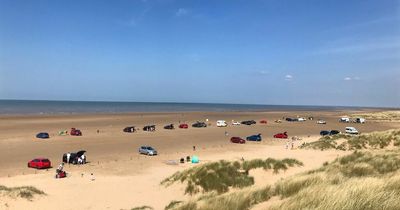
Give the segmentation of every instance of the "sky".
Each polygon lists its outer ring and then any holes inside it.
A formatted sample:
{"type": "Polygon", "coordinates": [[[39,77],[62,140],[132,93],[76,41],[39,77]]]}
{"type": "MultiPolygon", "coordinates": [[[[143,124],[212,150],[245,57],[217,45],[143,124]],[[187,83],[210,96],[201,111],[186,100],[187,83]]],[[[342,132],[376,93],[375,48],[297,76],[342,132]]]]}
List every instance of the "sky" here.
{"type": "Polygon", "coordinates": [[[0,0],[0,99],[59,100],[110,101],[223,103],[246,104],[363,106],[400,107],[400,0],[355,0],[251,0],[127,0],[105,1],[97,0],[43,1],[0,0]]]}

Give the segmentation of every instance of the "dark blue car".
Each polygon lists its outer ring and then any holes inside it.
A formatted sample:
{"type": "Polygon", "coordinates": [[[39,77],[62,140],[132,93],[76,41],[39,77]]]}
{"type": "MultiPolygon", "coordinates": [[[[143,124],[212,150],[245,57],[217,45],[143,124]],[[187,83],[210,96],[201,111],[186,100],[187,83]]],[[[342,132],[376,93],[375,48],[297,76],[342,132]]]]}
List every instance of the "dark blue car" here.
{"type": "Polygon", "coordinates": [[[256,135],[249,136],[245,139],[248,141],[261,141],[262,139],[261,134],[258,134],[256,135]]]}
{"type": "Polygon", "coordinates": [[[40,132],[42,133],[39,133],[35,136],[38,138],[45,139],[49,138],[49,134],[44,132],[40,132]]]}

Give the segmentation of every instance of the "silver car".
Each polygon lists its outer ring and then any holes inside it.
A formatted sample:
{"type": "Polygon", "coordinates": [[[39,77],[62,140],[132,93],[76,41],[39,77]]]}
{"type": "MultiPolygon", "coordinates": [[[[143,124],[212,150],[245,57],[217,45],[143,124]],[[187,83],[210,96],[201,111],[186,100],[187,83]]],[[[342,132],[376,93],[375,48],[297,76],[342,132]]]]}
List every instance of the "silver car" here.
{"type": "Polygon", "coordinates": [[[139,153],[142,154],[149,155],[154,156],[152,155],[157,155],[157,151],[153,148],[149,146],[141,146],[139,149],[139,153]]]}

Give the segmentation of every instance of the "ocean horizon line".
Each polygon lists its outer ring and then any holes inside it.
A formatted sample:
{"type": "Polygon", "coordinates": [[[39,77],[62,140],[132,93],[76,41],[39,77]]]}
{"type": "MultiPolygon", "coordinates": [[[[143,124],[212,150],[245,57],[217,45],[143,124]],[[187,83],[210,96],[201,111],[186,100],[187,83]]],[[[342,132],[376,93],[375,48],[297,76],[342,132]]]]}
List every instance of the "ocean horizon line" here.
{"type": "Polygon", "coordinates": [[[240,112],[251,111],[255,112],[272,111],[324,111],[347,110],[376,109],[397,109],[395,108],[373,107],[345,106],[297,105],[276,105],[254,104],[238,104],[216,103],[204,103],[182,102],[136,102],[114,101],[74,101],[52,100],[20,100],[0,99],[0,115],[57,115],[80,114],[101,114],[124,113],[156,113],[189,112],[222,112],[235,111],[240,112]]]}

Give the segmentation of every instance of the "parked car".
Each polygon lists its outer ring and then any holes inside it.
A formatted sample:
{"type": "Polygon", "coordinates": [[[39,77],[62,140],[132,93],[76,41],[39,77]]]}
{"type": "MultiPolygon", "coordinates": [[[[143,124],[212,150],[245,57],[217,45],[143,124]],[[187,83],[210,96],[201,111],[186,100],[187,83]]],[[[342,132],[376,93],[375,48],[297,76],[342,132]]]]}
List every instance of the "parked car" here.
{"type": "Polygon", "coordinates": [[[157,155],[157,151],[153,148],[149,146],[141,146],[139,149],[139,153],[142,154],[148,155],[152,156],[157,155]]]}
{"type": "Polygon", "coordinates": [[[203,122],[197,122],[193,124],[192,123],[192,127],[199,128],[203,127],[207,127],[207,124],[203,122]]]}
{"type": "Polygon", "coordinates": [[[323,131],[320,131],[320,135],[323,136],[330,135],[330,131],[325,130],[321,130],[323,131]]]}
{"type": "Polygon", "coordinates": [[[331,130],[329,134],[330,135],[334,135],[342,133],[341,132],[337,130],[331,130]]]}
{"type": "Polygon", "coordinates": [[[322,130],[320,133],[321,136],[332,135],[340,134],[341,132],[337,130],[333,130],[329,131],[325,130],[322,130]]]}
{"type": "Polygon", "coordinates": [[[232,121],[232,125],[239,126],[237,125],[241,125],[241,123],[237,121],[232,121]]]}
{"type": "Polygon", "coordinates": [[[82,136],[82,132],[79,130],[75,128],[71,128],[70,135],[75,136],[82,136]]]}
{"type": "Polygon", "coordinates": [[[146,125],[148,126],[144,126],[143,130],[146,131],[154,132],[156,128],[155,125],[146,125]]]}
{"type": "Polygon", "coordinates": [[[262,139],[261,134],[256,134],[258,135],[252,135],[247,137],[246,140],[249,141],[261,141],[262,139]]]}
{"type": "Polygon", "coordinates": [[[277,123],[281,123],[283,122],[279,119],[278,119],[273,122],[277,123]]]}
{"type": "Polygon", "coordinates": [[[245,140],[239,137],[233,137],[229,140],[233,143],[235,143],[244,144],[246,141],[245,140]]]}
{"type": "Polygon", "coordinates": [[[284,133],[279,133],[274,135],[273,137],[275,138],[279,138],[286,139],[288,138],[287,132],[282,132],[284,133]]]}
{"type": "Polygon", "coordinates": [[[131,133],[136,132],[136,130],[134,126],[130,126],[125,128],[124,127],[123,132],[131,133]]]}
{"type": "Polygon", "coordinates": [[[356,128],[352,127],[346,127],[345,130],[346,133],[351,134],[359,134],[359,133],[356,128]]]}
{"type": "Polygon", "coordinates": [[[164,129],[170,129],[170,130],[174,129],[174,125],[173,124],[169,124],[169,125],[164,126],[164,129]]]}
{"type": "Polygon", "coordinates": [[[241,124],[248,125],[256,124],[256,121],[252,120],[248,120],[246,121],[242,121],[241,124]]]}
{"type": "MultiPolygon", "coordinates": [[[[69,163],[68,161],[68,157],[67,153],[63,154],[62,161],[65,163],[78,164],[78,158],[82,157],[86,152],[85,150],[81,150],[75,153],[69,153],[70,154],[69,163]]],[[[86,157],[84,161],[84,163],[86,163],[86,157]]]]}
{"type": "Polygon", "coordinates": [[[315,122],[318,124],[326,124],[326,121],[319,119],[319,120],[315,122]]]}
{"type": "Polygon", "coordinates": [[[291,122],[295,122],[299,120],[296,118],[285,118],[286,121],[291,122]]]}
{"type": "Polygon", "coordinates": [[[262,120],[261,119],[260,124],[267,124],[267,120],[262,120]]]}
{"type": "Polygon", "coordinates": [[[31,168],[42,169],[51,168],[51,161],[49,159],[45,158],[36,158],[28,162],[27,166],[29,167],[27,168],[31,168]]]}
{"type": "Polygon", "coordinates": [[[302,122],[306,121],[306,118],[301,117],[297,119],[297,121],[302,122]]]}
{"type": "Polygon", "coordinates": [[[356,123],[361,123],[362,124],[366,122],[365,118],[357,118],[353,121],[356,123]]]}
{"type": "Polygon", "coordinates": [[[218,120],[216,124],[217,127],[227,127],[227,124],[225,120],[218,120]]]}
{"type": "Polygon", "coordinates": [[[46,139],[50,137],[48,133],[44,132],[40,132],[42,133],[38,133],[36,136],[36,138],[46,139]]]}
{"type": "Polygon", "coordinates": [[[183,129],[187,129],[188,128],[188,124],[181,124],[180,123],[179,128],[183,129]]]}
{"type": "Polygon", "coordinates": [[[339,122],[349,123],[350,122],[350,118],[348,117],[341,117],[339,120],[339,122]]]}

